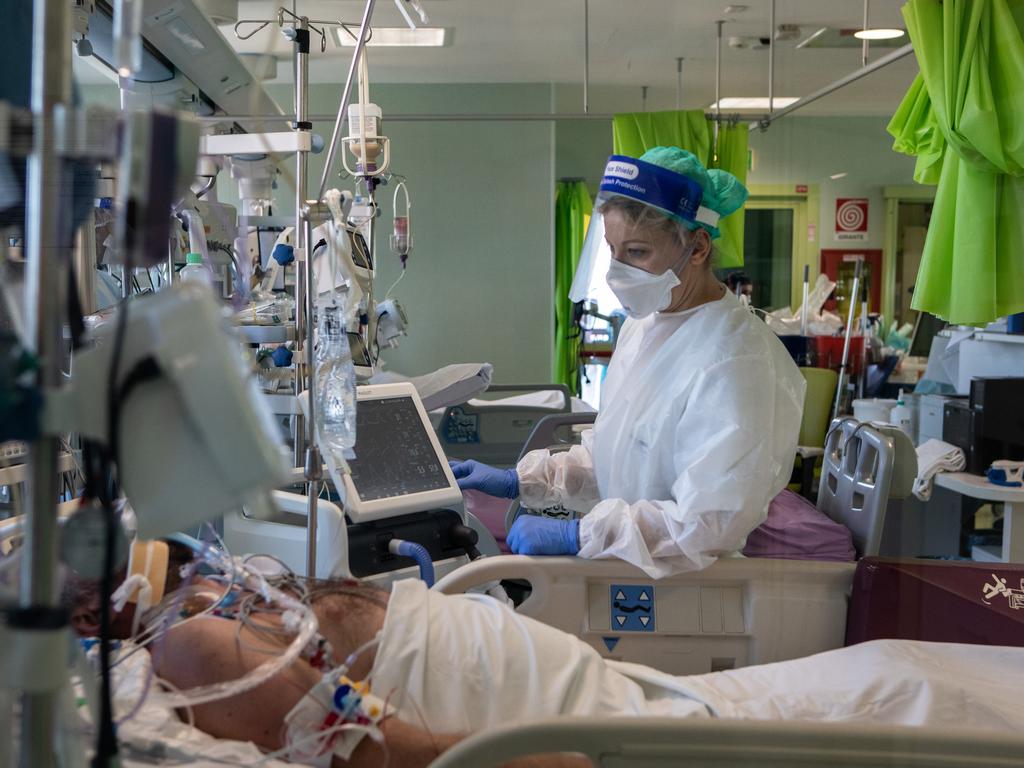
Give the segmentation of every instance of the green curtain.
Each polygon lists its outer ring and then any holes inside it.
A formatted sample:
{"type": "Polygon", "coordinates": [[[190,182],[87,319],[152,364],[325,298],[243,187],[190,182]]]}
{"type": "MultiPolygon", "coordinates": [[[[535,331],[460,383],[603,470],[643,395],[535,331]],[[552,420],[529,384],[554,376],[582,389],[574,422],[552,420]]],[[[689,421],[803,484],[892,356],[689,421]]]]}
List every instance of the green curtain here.
{"type": "MultiPolygon", "coordinates": [[[[684,111],[650,112],[615,115],[613,121],[613,145],[615,153],[635,157],[656,146],[675,146],[692,152],[709,168],[717,168],[728,171],[745,184],[747,175],[749,129],[745,124],[723,125],[719,132],[717,163],[712,157],[714,134],[712,124],[700,109],[684,111]]],[[[719,252],[720,267],[731,268],[743,265],[743,248],[744,218],[742,210],[722,219],[719,227],[722,236],[716,244],[719,252]]]]}
{"type": "Polygon", "coordinates": [[[555,217],[555,338],[553,368],[553,382],[568,385],[572,391],[577,391],[578,353],[578,340],[574,335],[573,320],[573,304],[568,297],[570,288],[579,260],[593,204],[583,180],[557,182],[555,217]]]}
{"type": "Polygon", "coordinates": [[[1024,3],[1017,0],[911,0],[902,9],[920,72],[888,126],[896,151],[916,156],[915,181],[938,186],[912,305],[915,309],[929,312],[955,324],[982,324],[1001,316],[1024,311],[1024,15],[1024,3]]]}

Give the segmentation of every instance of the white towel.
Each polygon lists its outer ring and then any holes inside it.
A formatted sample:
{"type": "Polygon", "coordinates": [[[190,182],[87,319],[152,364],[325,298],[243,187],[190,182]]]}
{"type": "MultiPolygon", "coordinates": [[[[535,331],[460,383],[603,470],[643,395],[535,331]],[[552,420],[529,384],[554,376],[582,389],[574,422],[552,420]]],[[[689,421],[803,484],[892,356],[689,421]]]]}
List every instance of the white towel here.
{"type": "Polygon", "coordinates": [[[914,483],[913,490],[914,495],[923,501],[928,501],[931,496],[933,477],[940,472],[953,472],[963,470],[966,465],[965,455],[961,449],[943,441],[931,438],[916,449],[918,464],[918,473],[914,483]]]}

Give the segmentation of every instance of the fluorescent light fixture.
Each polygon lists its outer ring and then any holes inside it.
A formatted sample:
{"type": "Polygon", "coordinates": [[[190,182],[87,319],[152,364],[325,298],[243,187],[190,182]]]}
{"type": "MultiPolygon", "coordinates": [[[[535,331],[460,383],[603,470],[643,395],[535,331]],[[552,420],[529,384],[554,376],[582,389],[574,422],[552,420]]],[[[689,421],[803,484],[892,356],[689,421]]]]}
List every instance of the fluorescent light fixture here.
{"type": "MultiPolygon", "coordinates": [[[[406,27],[373,27],[371,36],[367,44],[368,47],[441,47],[447,45],[449,41],[449,29],[441,27],[423,27],[415,29],[410,29],[406,27]]],[[[353,47],[358,33],[358,28],[352,28],[353,34],[350,34],[340,27],[332,27],[332,32],[338,45],[345,47],[353,47]]]]}
{"type": "Polygon", "coordinates": [[[886,40],[900,38],[905,34],[905,30],[892,28],[874,28],[861,30],[854,32],[854,37],[864,40],[886,40]]]}
{"type": "Polygon", "coordinates": [[[841,179],[847,176],[849,172],[841,172],[830,175],[830,179],[835,180],[841,179]]]}
{"type": "MultiPolygon", "coordinates": [[[[766,110],[769,108],[769,101],[767,97],[726,97],[721,99],[720,109],[747,110],[759,109],[766,110]]],[[[773,99],[773,108],[781,108],[790,105],[799,100],[798,97],[782,97],[780,96],[773,99]]],[[[709,109],[716,109],[720,105],[716,102],[710,105],[709,109]]]]}

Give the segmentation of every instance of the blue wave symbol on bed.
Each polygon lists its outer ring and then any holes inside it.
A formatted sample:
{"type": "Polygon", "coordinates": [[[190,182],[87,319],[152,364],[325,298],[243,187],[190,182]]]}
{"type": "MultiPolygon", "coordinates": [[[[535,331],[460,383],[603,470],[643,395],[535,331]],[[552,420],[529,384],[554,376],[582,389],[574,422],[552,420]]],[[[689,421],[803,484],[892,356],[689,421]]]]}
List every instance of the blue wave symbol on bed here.
{"type": "Polygon", "coordinates": [[[654,584],[611,584],[609,594],[610,629],[615,632],[656,632],[656,612],[655,589],[654,584]]]}
{"type": "Polygon", "coordinates": [[[631,606],[622,604],[616,601],[612,604],[614,608],[625,613],[634,613],[637,611],[642,611],[646,613],[650,613],[652,609],[651,606],[635,605],[631,606]]]}

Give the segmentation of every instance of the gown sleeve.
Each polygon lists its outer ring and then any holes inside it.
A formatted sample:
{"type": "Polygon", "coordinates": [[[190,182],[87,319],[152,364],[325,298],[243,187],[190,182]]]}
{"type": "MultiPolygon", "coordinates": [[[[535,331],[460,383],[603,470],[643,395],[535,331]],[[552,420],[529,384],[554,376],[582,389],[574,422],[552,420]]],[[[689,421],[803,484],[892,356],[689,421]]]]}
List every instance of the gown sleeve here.
{"type": "Polygon", "coordinates": [[[581,445],[571,447],[568,451],[553,453],[545,449],[533,451],[522,458],[517,466],[521,506],[530,509],[544,509],[559,505],[576,512],[588,512],[600,499],[590,447],[592,443],[593,430],[588,430],[583,433],[581,445]]]}

